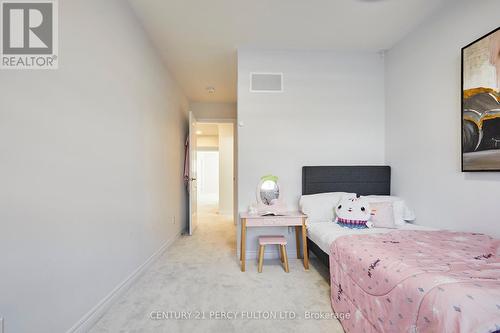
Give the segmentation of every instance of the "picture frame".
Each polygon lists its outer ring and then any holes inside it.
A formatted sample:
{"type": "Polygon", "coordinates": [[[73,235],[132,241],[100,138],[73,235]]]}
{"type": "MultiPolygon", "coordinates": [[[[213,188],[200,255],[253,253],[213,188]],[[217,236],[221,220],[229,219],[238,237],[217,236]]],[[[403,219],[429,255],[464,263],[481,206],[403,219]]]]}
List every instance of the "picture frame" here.
{"type": "Polygon", "coordinates": [[[500,26],[492,31],[473,41],[461,49],[461,172],[500,172],[500,26]]]}

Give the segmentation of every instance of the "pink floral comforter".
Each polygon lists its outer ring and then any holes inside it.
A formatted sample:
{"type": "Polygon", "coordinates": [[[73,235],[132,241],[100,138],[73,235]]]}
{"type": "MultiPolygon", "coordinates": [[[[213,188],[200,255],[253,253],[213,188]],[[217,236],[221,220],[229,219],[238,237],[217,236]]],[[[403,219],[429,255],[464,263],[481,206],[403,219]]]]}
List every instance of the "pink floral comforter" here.
{"type": "Polygon", "coordinates": [[[468,332],[494,332],[500,330],[500,257],[496,255],[500,241],[481,234],[440,231],[396,231],[386,234],[360,235],[343,236],[332,243],[330,251],[331,295],[332,307],[336,313],[350,313],[342,317],[342,324],[346,332],[468,332]]]}

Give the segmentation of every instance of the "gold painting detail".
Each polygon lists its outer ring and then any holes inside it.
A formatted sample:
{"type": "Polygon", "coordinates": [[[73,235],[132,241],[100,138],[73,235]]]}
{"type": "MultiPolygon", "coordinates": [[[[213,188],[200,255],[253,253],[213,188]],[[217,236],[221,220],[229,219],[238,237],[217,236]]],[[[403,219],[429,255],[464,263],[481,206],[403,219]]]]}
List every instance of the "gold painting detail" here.
{"type": "Polygon", "coordinates": [[[462,49],[462,64],[463,68],[462,79],[463,90],[462,103],[462,171],[500,171],[500,30],[498,29],[462,49]]]}

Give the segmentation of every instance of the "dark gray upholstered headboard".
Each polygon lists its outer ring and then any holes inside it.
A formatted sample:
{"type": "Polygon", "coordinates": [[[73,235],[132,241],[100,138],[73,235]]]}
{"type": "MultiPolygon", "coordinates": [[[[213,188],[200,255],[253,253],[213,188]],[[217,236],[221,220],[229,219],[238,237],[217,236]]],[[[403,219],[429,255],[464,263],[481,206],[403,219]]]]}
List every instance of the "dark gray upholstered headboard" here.
{"type": "Polygon", "coordinates": [[[391,179],[391,170],[389,166],[304,166],[302,170],[302,195],[330,192],[347,192],[356,193],[362,195],[390,195],[391,179]]]}

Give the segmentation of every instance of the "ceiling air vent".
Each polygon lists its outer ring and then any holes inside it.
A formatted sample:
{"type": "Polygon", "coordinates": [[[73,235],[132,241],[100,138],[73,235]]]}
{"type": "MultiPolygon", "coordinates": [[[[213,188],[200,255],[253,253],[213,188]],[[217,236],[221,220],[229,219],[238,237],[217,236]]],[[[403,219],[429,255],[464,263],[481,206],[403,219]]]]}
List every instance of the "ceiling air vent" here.
{"type": "Polygon", "coordinates": [[[255,73],[250,73],[250,92],[283,92],[283,73],[259,73],[253,72],[255,73]]]}

